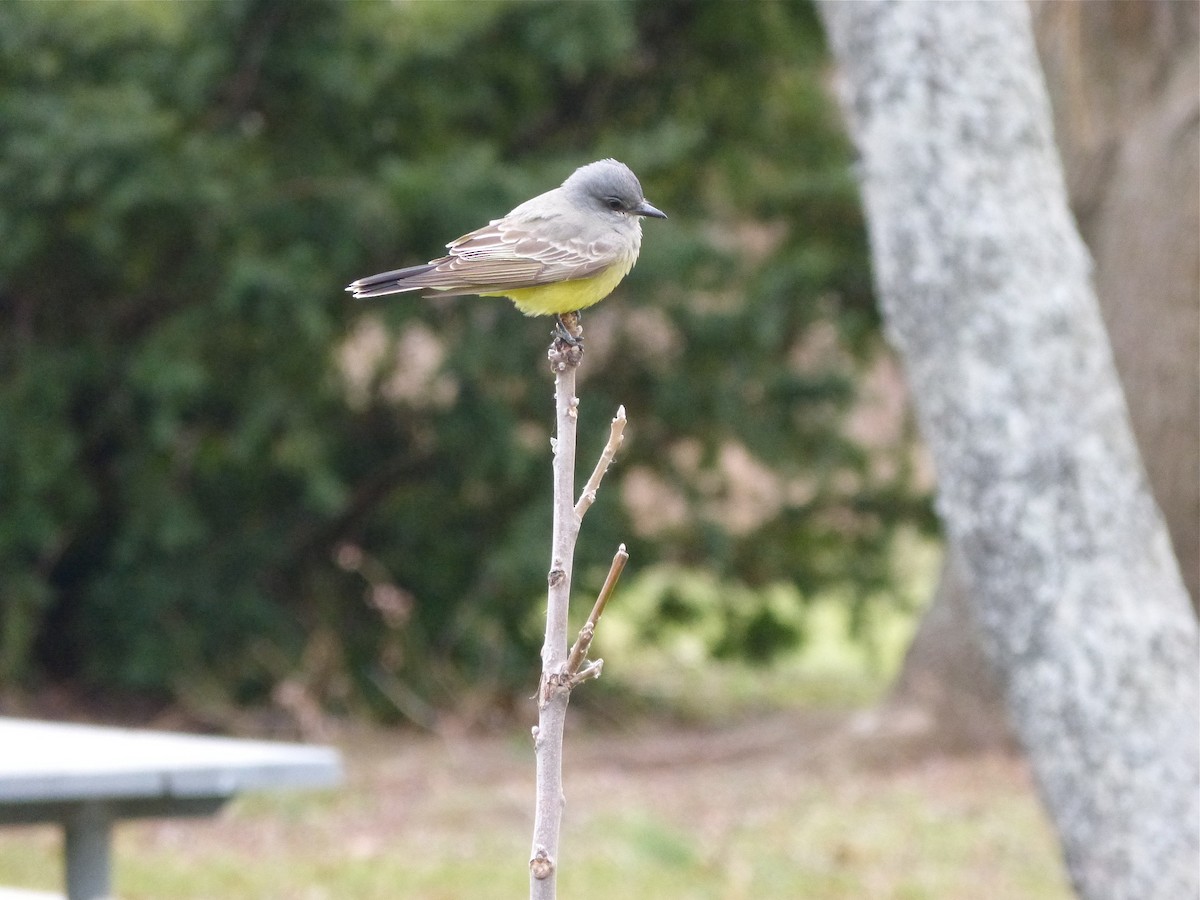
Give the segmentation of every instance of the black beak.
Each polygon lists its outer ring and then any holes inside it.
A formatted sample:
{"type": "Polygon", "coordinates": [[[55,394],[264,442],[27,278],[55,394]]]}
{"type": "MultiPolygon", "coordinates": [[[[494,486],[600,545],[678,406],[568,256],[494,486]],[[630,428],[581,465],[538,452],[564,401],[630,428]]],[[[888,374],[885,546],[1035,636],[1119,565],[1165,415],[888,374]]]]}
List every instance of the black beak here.
{"type": "Polygon", "coordinates": [[[631,211],[638,215],[664,219],[668,218],[666,214],[652,205],[647,201],[643,199],[641,203],[631,211]]]}

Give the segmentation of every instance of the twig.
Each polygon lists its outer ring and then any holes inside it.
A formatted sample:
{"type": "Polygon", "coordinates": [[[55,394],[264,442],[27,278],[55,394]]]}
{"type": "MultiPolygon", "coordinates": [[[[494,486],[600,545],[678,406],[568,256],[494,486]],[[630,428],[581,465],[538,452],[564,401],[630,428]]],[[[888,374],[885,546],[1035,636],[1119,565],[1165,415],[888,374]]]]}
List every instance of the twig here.
{"type": "Polygon", "coordinates": [[[565,315],[562,323],[579,342],[573,344],[556,337],[548,353],[555,379],[556,435],[553,441],[553,525],[551,563],[548,579],[547,620],[542,655],[542,673],[538,693],[538,723],[533,730],[536,758],[536,809],[530,867],[530,900],[554,900],[556,894],[557,859],[562,812],[565,804],[562,783],[563,740],[566,712],[571,690],[580,683],[601,676],[603,660],[585,661],[600,617],[629,556],[622,543],[588,620],[568,655],[567,635],[568,610],[574,552],[582,516],[593,503],[600,483],[622,441],[625,418],[623,406],[612,421],[609,440],[577,504],[574,500],[574,473],[579,400],[574,394],[576,369],[582,358],[582,329],[577,320],[565,315]]]}
{"type": "MultiPolygon", "coordinates": [[[[580,672],[580,668],[586,657],[595,633],[595,629],[629,557],[626,547],[622,542],[614,556],[608,574],[586,623],[581,630],[570,652],[565,671],[568,676],[574,678],[577,673],[582,677],[589,669],[580,672]]],[[[598,669],[595,674],[588,677],[599,677],[600,673],[598,669]]],[[[602,659],[592,664],[602,666],[602,659]]]]}
{"type": "Polygon", "coordinates": [[[575,506],[575,513],[581,519],[594,502],[599,486],[623,440],[623,434],[626,423],[626,415],[624,406],[620,405],[610,425],[610,435],[605,447],[575,506]]]}
{"type": "MultiPolygon", "coordinates": [[[[554,900],[556,893],[556,872],[561,815],[565,801],[562,786],[562,747],[569,688],[564,689],[563,671],[567,658],[567,619],[574,549],[581,521],[574,508],[574,474],[578,401],[574,393],[576,369],[582,358],[582,345],[571,346],[561,339],[554,339],[548,354],[555,377],[556,435],[553,445],[553,515],[551,564],[549,574],[546,630],[542,653],[542,672],[538,695],[539,722],[534,731],[536,758],[536,809],[530,867],[530,900],[554,900]]],[[[575,322],[575,338],[582,329],[575,322]]]]}

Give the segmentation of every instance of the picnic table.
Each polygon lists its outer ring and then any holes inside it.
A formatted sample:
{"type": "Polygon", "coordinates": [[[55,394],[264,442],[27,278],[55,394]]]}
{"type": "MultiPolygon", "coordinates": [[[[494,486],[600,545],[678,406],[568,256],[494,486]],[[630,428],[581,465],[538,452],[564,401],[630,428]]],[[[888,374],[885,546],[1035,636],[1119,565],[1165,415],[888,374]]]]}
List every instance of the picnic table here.
{"type": "Polygon", "coordinates": [[[111,828],[119,819],[211,815],[236,794],[249,790],[334,786],[341,778],[341,758],[333,748],[130,729],[0,718],[0,824],[59,823],[65,830],[66,896],[71,900],[96,900],[110,896],[111,828]]]}

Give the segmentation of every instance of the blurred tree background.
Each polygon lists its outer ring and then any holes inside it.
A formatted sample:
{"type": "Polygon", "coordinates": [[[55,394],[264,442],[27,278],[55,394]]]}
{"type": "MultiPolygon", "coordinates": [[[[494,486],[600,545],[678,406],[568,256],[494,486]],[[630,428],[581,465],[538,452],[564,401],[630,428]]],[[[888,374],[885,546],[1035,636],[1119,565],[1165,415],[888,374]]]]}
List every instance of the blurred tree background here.
{"type": "MultiPolygon", "coordinates": [[[[183,703],[266,701],[281,683],[296,684],[325,708],[411,715],[456,702],[465,686],[492,701],[527,696],[535,678],[548,555],[552,387],[544,356],[550,327],[495,299],[351,301],[342,289],[353,278],[438,256],[445,242],[563,180],[576,166],[609,155],[629,163],[669,220],[647,224],[641,262],[615,295],[587,316],[588,353],[581,371],[581,467],[591,466],[619,402],[630,411],[629,438],[580,540],[579,594],[595,588],[618,540],[629,543],[636,569],[667,563],[715,580],[722,624],[707,650],[762,661],[804,639],[804,630],[765,587],[788,582],[802,601],[834,590],[857,610],[894,594],[896,534],[932,525],[927,498],[915,488],[908,440],[874,441],[862,425],[862,386],[880,348],[849,148],[824,82],[828,65],[818,22],[807,3],[596,2],[579,4],[255,2],[14,3],[0,6],[0,644],[0,686],[12,693],[57,684],[183,703]]],[[[692,596],[661,577],[655,595],[658,622],[700,616],[692,596]]]]}

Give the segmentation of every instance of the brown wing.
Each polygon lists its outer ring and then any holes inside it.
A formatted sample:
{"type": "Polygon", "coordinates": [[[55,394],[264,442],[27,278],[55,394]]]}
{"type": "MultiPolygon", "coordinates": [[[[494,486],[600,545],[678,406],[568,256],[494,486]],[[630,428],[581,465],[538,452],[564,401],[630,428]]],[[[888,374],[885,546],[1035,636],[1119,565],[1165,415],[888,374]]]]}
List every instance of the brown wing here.
{"type": "MultiPolygon", "coordinates": [[[[438,293],[448,294],[529,287],[588,277],[608,267],[617,256],[616,244],[607,240],[584,241],[540,236],[534,232],[547,223],[541,219],[530,223],[497,220],[448,244],[449,254],[428,274],[448,283],[438,293]]],[[[431,282],[430,287],[440,287],[431,282]]]]}
{"type": "Polygon", "coordinates": [[[556,223],[548,219],[516,222],[501,218],[448,244],[449,255],[426,264],[384,273],[355,281],[348,289],[357,299],[428,288],[443,296],[499,292],[587,277],[603,270],[618,257],[617,243],[603,238],[587,242],[575,239],[540,236],[537,232],[554,233],[556,223]]]}

